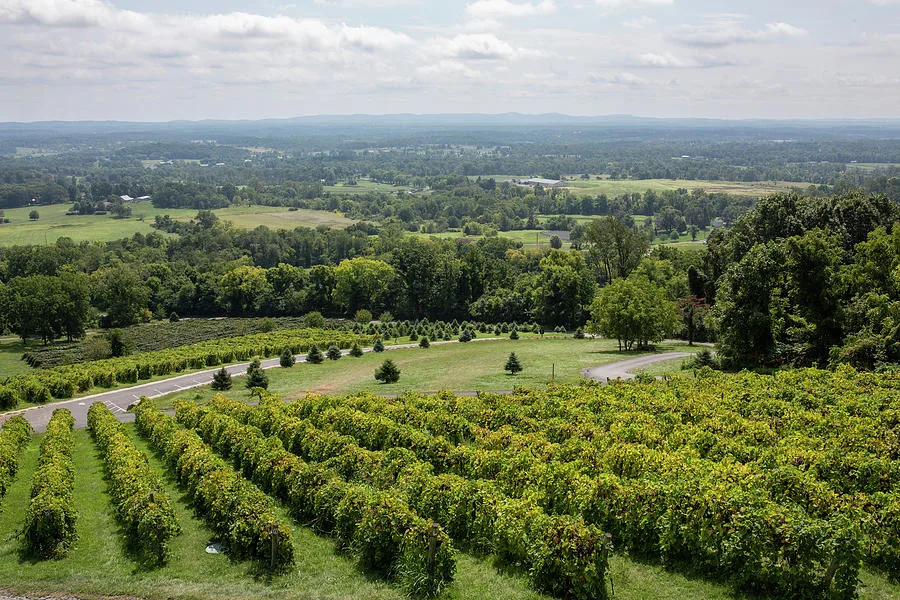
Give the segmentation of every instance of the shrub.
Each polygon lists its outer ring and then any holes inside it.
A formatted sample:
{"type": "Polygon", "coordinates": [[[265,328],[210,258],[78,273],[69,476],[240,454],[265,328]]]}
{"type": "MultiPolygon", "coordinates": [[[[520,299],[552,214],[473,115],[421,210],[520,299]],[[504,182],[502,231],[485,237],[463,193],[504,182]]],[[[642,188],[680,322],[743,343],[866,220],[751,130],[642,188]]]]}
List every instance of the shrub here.
{"type": "Polygon", "coordinates": [[[381,366],[377,368],[374,375],[376,380],[380,381],[386,384],[396,383],[399,379],[400,374],[400,370],[392,360],[388,359],[383,362],[381,366]]]}
{"type": "Polygon", "coordinates": [[[328,349],[326,353],[326,357],[330,360],[339,360],[342,356],[341,350],[335,345],[331,345],[328,349]]]}
{"type": "Polygon", "coordinates": [[[308,313],[303,317],[305,326],[309,328],[324,328],[326,323],[324,316],[318,311],[314,311],[309,313],[308,313]]]}
{"type": "Polygon", "coordinates": [[[354,317],[354,321],[359,324],[367,324],[373,320],[373,316],[371,311],[364,309],[360,309],[355,313],[354,317]]]}
{"type": "Polygon", "coordinates": [[[324,358],[323,354],[317,345],[312,345],[308,352],[306,356],[306,362],[313,364],[320,364],[323,362],[324,358]]]}
{"type": "Polygon", "coordinates": [[[263,333],[270,333],[276,329],[276,324],[274,320],[269,317],[265,317],[259,324],[259,331],[263,333]]]}
{"type": "Polygon", "coordinates": [[[359,343],[355,342],[348,353],[352,357],[360,357],[363,355],[363,351],[359,343]]]}
{"type": "Polygon", "coordinates": [[[426,336],[421,338],[418,345],[422,348],[428,348],[430,347],[430,343],[429,338],[426,336]]]}
{"type": "Polygon", "coordinates": [[[469,342],[472,340],[472,336],[469,330],[465,329],[466,330],[463,330],[459,338],[458,337],[458,341],[464,343],[469,342]]]}
{"type": "Polygon", "coordinates": [[[512,328],[511,333],[510,331],[509,339],[514,340],[518,340],[519,336],[518,332],[516,328],[512,328]]]}
{"type": "Polygon", "coordinates": [[[254,358],[248,367],[246,372],[247,374],[245,382],[247,389],[253,389],[258,388],[267,389],[269,381],[265,372],[261,368],[259,358],[254,358]]]}
{"type": "Polygon", "coordinates": [[[279,357],[279,363],[282,368],[290,368],[294,366],[295,362],[295,358],[293,353],[290,348],[285,347],[282,351],[279,357]]]}
{"type": "Polygon", "coordinates": [[[419,335],[415,330],[410,333],[409,338],[411,342],[417,341],[419,339],[419,335]]]}
{"type": "Polygon", "coordinates": [[[169,316],[169,321],[173,323],[176,323],[180,321],[180,318],[177,312],[173,311],[172,311],[169,316]]]}
{"type": "Polygon", "coordinates": [[[16,389],[0,385],[0,410],[7,410],[15,408],[18,404],[20,399],[18,391],[16,389]]]}
{"type": "Polygon", "coordinates": [[[577,328],[573,336],[574,339],[585,339],[585,336],[584,332],[582,328],[577,328]]]}
{"type": "Polygon", "coordinates": [[[25,523],[23,533],[23,552],[32,558],[45,559],[64,556],[77,539],[76,522],[77,517],[74,507],[74,487],[75,469],[72,457],[74,446],[73,417],[67,409],[56,409],[53,413],[40,447],[38,465],[32,480],[31,500],[26,508],[25,523]]]}
{"type": "Polygon", "coordinates": [[[379,316],[378,320],[382,323],[389,323],[395,320],[393,314],[388,311],[383,311],[379,316]]]}
{"type": "Polygon", "coordinates": [[[505,364],[504,369],[509,372],[510,375],[514,375],[523,370],[520,362],[518,358],[513,351],[509,356],[505,364]]]}
{"type": "Polygon", "coordinates": [[[376,352],[382,352],[386,349],[385,348],[384,344],[381,338],[377,338],[374,342],[373,347],[373,351],[376,352]]]}
{"type": "Polygon", "coordinates": [[[218,391],[226,391],[231,389],[232,385],[232,376],[223,365],[223,367],[214,373],[211,388],[218,391]]]}

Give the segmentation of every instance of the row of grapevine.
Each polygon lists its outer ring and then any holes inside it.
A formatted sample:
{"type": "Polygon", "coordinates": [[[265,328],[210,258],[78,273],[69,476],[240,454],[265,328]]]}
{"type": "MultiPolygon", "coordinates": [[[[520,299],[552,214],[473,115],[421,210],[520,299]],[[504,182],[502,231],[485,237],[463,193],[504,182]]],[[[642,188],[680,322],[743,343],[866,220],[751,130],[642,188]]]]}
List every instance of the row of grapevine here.
{"type": "Polygon", "coordinates": [[[24,418],[17,416],[6,421],[0,431],[0,500],[2,500],[18,469],[20,455],[30,439],[31,435],[31,426],[24,418]]]}
{"type": "Polygon", "coordinates": [[[280,400],[265,394],[258,408],[254,409],[217,395],[210,404],[213,409],[249,423],[259,424],[283,442],[294,453],[335,469],[345,478],[378,486],[402,494],[419,513],[437,521],[459,542],[473,550],[496,553],[509,563],[524,566],[535,588],[566,598],[606,598],[605,576],[608,566],[609,540],[603,532],[575,517],[548,515],[530,500],[509,498],[489,482],[469,480],[453,475],[435,476],[431,465],[418,459],[408,450],[393,447],[382,452],[368,451],[358,447],[354,438],[315,428],[309,422],[288,417],[280,400]]]}
{"type": "Polygon", "coordinates": [[[39,461],[32,480],[31,498],[26,509],[25,524],[23,533],[25,554],[42,559],[64,556],[77,538],[76,523],[77,517],[74,507],[74,490],[75,470],[73,456],[75,443],[73,426],[75,420],[67,409],[56,409],[53,413],[40,446],[39,461]]]}
{"type": "Polygon", "coordinates": [[[414,596],[430,597],[439,594],[452,580],[456,569],[452,546],[447,535],[436,525],[421,518],[399,498],[366,486],[349,484],[328,469],[308,465],[285,450],[277,438],[266,438],[254,427],[243,425],[227,415],[182,402],[176,405],[176,418],[187,427],[193,428],[222,454],[229,457],[256,483],[284,501],[298,519],[315,523],[323,530],[333,533],[343,548],[354,550],[360,557],[361,563],[399,581],[414,596]]]}
{"type": "Polygon", "coordinates": [[[713,574],[728,573],[740,586],[765,592],[801,597],[815,597],[829,590],[836,596],[853,594],[856,588],[862,539],[856,516],[849,509],[819,519],[792,505],[782,506],[767,496],[752,475],[738,465],[723,468],[697,457],[687,457],[677,452],[638,451],[622,444],[598,458],[570,453],[566,461],[557,460],[565,454],[539,434],[530,434],[532,443],[497,450],[475,444],[455,446],[384,417],[344,408],[314,409],[310,398],[291,410],[318,424],[352,436],[374,450],[398,445],[412,449],[420,458],[434,462],[436,468],[466,477],[494,479],[500,490],[516,498],[528,498],[552,514],[580,515],[613,534],[615,542],[636,552],[656,554],[669,561],[688,560],[713,574]],[[637,472],[629,474],[615,463],[637,460],[637,472]]]}
{"type": "Polygon", "coordinates": [[[164,563],[168,555],[169,540],[181,531],[173,504],[165,492],[160,476],[152,470],[145,454],[136,448],[125,432],[124,427],[103,403],[97,402],[88,411],[88,423],[93,437],[104,458],[104,465],[108,478],[110,495],[118,518],[132,542],[148,558],[157,563],[164,563]]]}
{"type": "Polygon", "coordinates": [[[253,357],[274,357],[289,347],[294,354],[306,352],[311,346],[349,348],[355,343],[368,346],[373,340],[372,336],[340,331],[312,329],[299,329],[227,338],[117,358],[61,366],[0,379],[5,404],[10,408],[19,402],[44,403],[56,398],[65,399],[95,387],[109,388],[118,384],[131,383],[190,370],[196,370],[248,360],[253,357]]]}
{"type": "Polygon", "coordinates": [[[135,409],[137,429],[163,455],[181,483],[188,489],[195,508],[214,532],[219,535],[233,556],[258,560],[274,569],[284,568],[293,562],[294,551],[290,529],[276,516],[274,502],[254,485],[236,473],[207,446],[195,432],[183,428],[171,417],[162,413],[146,400],[142,400],[135,409]]]}

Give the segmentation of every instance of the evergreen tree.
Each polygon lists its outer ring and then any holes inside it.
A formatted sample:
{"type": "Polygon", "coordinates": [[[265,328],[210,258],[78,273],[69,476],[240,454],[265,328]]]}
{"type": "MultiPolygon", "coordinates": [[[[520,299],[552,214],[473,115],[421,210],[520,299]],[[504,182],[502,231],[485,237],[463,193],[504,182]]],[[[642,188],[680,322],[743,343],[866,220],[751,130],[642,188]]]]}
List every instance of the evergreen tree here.
{"type": "Polygon", "coordinates": [[[317,345],[312,345],[307,354],[306,362],[313,364],[319,364],[323,362],[324,358],[323,353],[319,349],[317,345]]]}
{"type": "Polygon", "coordinates": [[[363,355],[363,351],[359,344],[355,341],[349,352],[350,356],[355,357],[359,357],[363,355]]]}
{"type": "Polygon", "coordinates": [[[463,342],[463,343],[471,341],[472,337],[470,332],[468,329],[464,329],[462,333],[459,338],[459,342],[463,342]]]}
{"type": "Polygon", "coordinates": [[[261,368],[259,358],[254,358],[251,362],[247,369],[247,375],[245,384],[248,389],[258,388],[267,389],[269,381],[267,375],[261,368]]]}
{"type": "Polygon", "coordinates": [[[335,345],[331,345],[328,349],[326,353],[327,358],[331,360],[336,360],[340,359],[342,355],[340,349],[335,345]]]}
{"type": "Polygon", "coordinates": [[[425,336],[421,338],[419,343],[419,347],[424,348],[429,348],[430,346],[430,342],[428,337],[426,336],[425,336]]]}
{"type": "Polygon", "coordinates": [[[376,380],[381,381],[386,384],[394,383],[399,380],[400,370],[392,360],[386,359],[381,366],[377,368],[374,375],[376,380]]]}
{"type": "Polygon", "coordinates": [[[519,339],[519,335],[517,330],[514,326],[510,331],[509,339],[513,340],[517,340],[519,339]]]}
{"type": "Polygon", "coordinates": [[[373,346],[373,351],[376,352],[383,352],[385,349],[383,342],[381,338],[377,338],[374,343],[373,346]]]}
{"type": "Polygon", "coordinates": [[[574,339],[585,339],[585,335],[583,330],[582,328],[578,328],[573,335],[574,339]]]}
{"type": "Polygon", "coordinates": [[[214,373],[211,388],[217,391],[226,391],[232,388],[232,376],[223,365],[221,369],[214,373]]]}
{"type": "Polygon", "coordinates": [[[293,353],[290,348],[286,347],[281,353],[279,358],[280,366],[284,368],[291,368],[295,363],[295,359],[293,353]]]}
{"type": "Polygon", "coordinates": [[[509,355],[507,362],[506,363],[504,369],[510,373],[510,375],[514,375],[523,370],[523,368],[518,358],[514,352],[509,355]]]}

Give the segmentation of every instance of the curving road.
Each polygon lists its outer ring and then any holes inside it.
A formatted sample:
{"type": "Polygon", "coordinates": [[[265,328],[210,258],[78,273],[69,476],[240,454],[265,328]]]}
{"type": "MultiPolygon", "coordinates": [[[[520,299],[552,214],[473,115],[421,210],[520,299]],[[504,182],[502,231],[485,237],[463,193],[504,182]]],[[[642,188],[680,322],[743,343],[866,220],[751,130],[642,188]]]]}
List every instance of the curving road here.
{"type": "Polygon", "coordinates": [[[605,383],[609,380],[622,379],[631,379],[636,376],[631,371],[651,364],[677,358],[684,358],[693,356],[693,353],[683,352],[670,352],[658,354],[642,356],[584,369],[581,372],[585,378],[600,382],[605,383]]]}

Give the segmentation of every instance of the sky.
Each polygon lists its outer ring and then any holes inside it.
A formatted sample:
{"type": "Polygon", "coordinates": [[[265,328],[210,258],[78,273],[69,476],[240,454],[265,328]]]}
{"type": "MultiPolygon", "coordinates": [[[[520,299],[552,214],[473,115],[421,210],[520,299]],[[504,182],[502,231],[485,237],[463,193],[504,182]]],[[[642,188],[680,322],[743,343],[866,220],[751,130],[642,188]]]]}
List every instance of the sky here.
{"type": "Polygon", "coordinates": [[[427,2],[423,0],[262,0],[0,0],[0,121],[73,120],[116,120],[147,121],[280,118],[320,114],[467,113],[562,113],[576,115],[627,114],[652,117],[767,118],[898,118],[900,109],[900,0],[758,0],[751,2],[696,0],[488,0],[427,2]]]}

